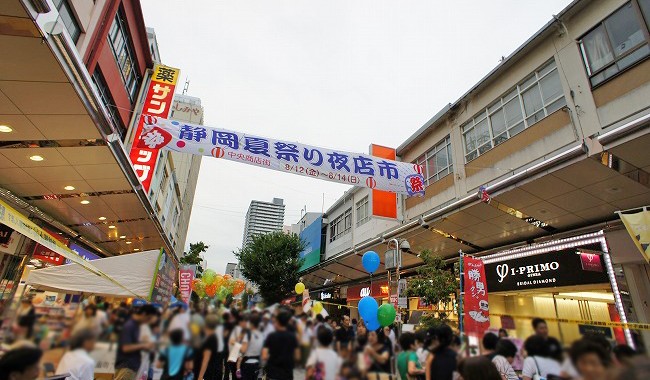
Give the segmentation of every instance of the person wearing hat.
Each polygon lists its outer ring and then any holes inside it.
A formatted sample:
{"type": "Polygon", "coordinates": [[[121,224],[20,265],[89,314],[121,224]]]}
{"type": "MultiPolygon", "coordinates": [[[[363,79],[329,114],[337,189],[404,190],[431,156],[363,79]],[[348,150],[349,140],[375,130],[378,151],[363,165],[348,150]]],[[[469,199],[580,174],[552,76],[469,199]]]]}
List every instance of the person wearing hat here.
{"type": "Polygon", "coordinates": [[[42,351],[36,347],[28,346],[13,349],[5,353],[0,359],[0,380],[34,380],[38,378],[40,370],[39,367],[39,362],[42,356],[42,351]]]}

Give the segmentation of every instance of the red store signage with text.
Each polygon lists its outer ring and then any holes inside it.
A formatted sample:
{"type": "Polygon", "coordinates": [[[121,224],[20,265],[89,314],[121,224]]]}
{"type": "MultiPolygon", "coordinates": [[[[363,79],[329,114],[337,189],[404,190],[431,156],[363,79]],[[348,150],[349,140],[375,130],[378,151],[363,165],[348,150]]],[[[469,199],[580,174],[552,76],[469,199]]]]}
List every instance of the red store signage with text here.
{"type": "Polygon", "coordinates": [[[195,276],[195,265],[182,265],[179,270],[179,289],[181,300],[185,303],[189,305],[190,300],[192,291],[191,284],[195,276]]]}
{"type": "Polygon", "coordinates": [[[371,296],[375,298],[389,298],[389,287],[386,281],[378,282],[372,283],[372,286],[369,284],[358,285],[349,287],[347,293],[347,300],[352,301],[359,300],[366,296],[371,296]]]}
{"type": "MultiPolygon", "coordinates": [[[[46,247],[40,244],[36,244],[34,249],[32,258],[41,260],[50,264],[56,265],[60,265],[64,264],[66,260],[62,256],[46,247]]],[[[53,232],[49,230],[45,230],[52,236],[59,241],[65,245],[68,245],[68,240],[53,232]]]]}
{"type": "Polygon", "coordinates": [[[464,283],[464,292],[463,307],[465,327],[465,332],[469,334],[474,334],[481,336],[486,329],[489,328],[490,323],[489,316],[488,293],[484,264],[482,260],[465,256],[463,259],[464,283]]]}
{"type": "Polygon", "coordinates": [[[141,116],[138,123],[130,153],[130,159],[135,172],[143,186],[143,188],[147,194],[150,188],[158,157],[159,149],[153,149],[145,147],[140,143],[144,117],[151,116],[155,116],[167,118],[171,111],[175,87],[177,82],[180,70],[178,69],[156,64],[153,73],[145,99],[141,116]]]}

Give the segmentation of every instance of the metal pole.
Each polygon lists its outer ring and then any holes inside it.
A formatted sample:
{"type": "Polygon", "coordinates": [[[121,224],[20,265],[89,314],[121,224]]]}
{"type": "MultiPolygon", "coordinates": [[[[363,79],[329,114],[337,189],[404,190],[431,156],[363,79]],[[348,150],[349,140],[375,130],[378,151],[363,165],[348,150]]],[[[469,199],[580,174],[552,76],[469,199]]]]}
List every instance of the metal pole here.
{"type": "Polygon", "coordinates": [[[463,262],[464,254],[462,250],[459,250],[459,264],[460,286],[458,306],[459,329],[461,341],[462,343],[465,335],[464,330],[464,312],[463,308],[464,288],[464,273],[463,262]]]}
{"type": "MultiPolygon", "coordinates": [[[[607,243],[604,237],[600,237],[600,241],[603,253],[602,255],[614,297],[615,305],[619,314],[621,322],[627,324],[628,322],[627,318],[616,279],[614,270],[609,253],[607,243]]],[[[629,328],[626,327],[623,329],[627,344],[634,349],[635,345],[629,328]]]]}
{"type": "MultiPolygon", "coordinates": [[[[553,302],[554,304],[555,316],[559,321],[559,316],[557,304],[556,295],[559,293],[552,293],[553,302]]],[[[563,342],[564,342],[564,337],[562,327],[560,322],[558,321],[557,323],[560,336],[560,341],[563,342]]]]}

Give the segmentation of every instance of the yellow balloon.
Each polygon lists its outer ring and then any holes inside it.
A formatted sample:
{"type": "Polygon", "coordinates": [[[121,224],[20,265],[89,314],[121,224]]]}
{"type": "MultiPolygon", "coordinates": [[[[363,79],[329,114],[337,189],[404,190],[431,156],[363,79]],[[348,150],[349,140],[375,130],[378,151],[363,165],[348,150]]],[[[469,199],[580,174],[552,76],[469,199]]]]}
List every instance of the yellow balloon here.
{"type": "Polygon", "coordinates": [[[298,282],[295,286],[295,292],[299,295],[300,295],[304,292],[305,288],[305,286],[302,282],[298,282]]]}
{"type": "Polygon", "coordinates": [[[322,303],[317,301],[318,302],[315,302],[312,308],[313,311],[317,314],[318,314],[323,310],[323,306],[322,303]]]}

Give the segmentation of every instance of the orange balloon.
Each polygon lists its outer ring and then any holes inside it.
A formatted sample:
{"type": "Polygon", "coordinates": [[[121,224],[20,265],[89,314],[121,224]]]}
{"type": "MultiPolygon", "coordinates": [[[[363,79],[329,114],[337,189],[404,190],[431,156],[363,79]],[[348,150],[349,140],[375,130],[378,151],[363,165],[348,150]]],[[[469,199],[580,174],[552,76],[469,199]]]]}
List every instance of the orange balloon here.
{"type": "Polygon", "coordinates": [[[228,280],[232,279],[232,276],[229,274],[227,274],[223,276],[224,280],[228,280]]]}
{"type": "Polygon", "coordinates": [[[210,297],[214,297],[216,294],[218,288],[217,287],[214,283],[210,285],[205,287],[205,293],[210,297]]]}
{"type": "Polygon", "coordinates": [[[224,276],[220,275],[217,275],[214,280],[213,284],[216,284],[217,289],[218,288],[222,286],[224,282],[224,276]]]}
{"type": "Polygon", "coordinates": [[[196,291],[197,289],[197,284],[200,283],[201,283],[201,279],[193,279],[191,285],[191,289],[196,291]]]}
{"type": "Polygon", "coordinates": [[[233,290],[233,295],[235,296],[239,294],[245,290],[245,283],[243,280],[239,279],[237,280],[236,281],[233,290]]]}

